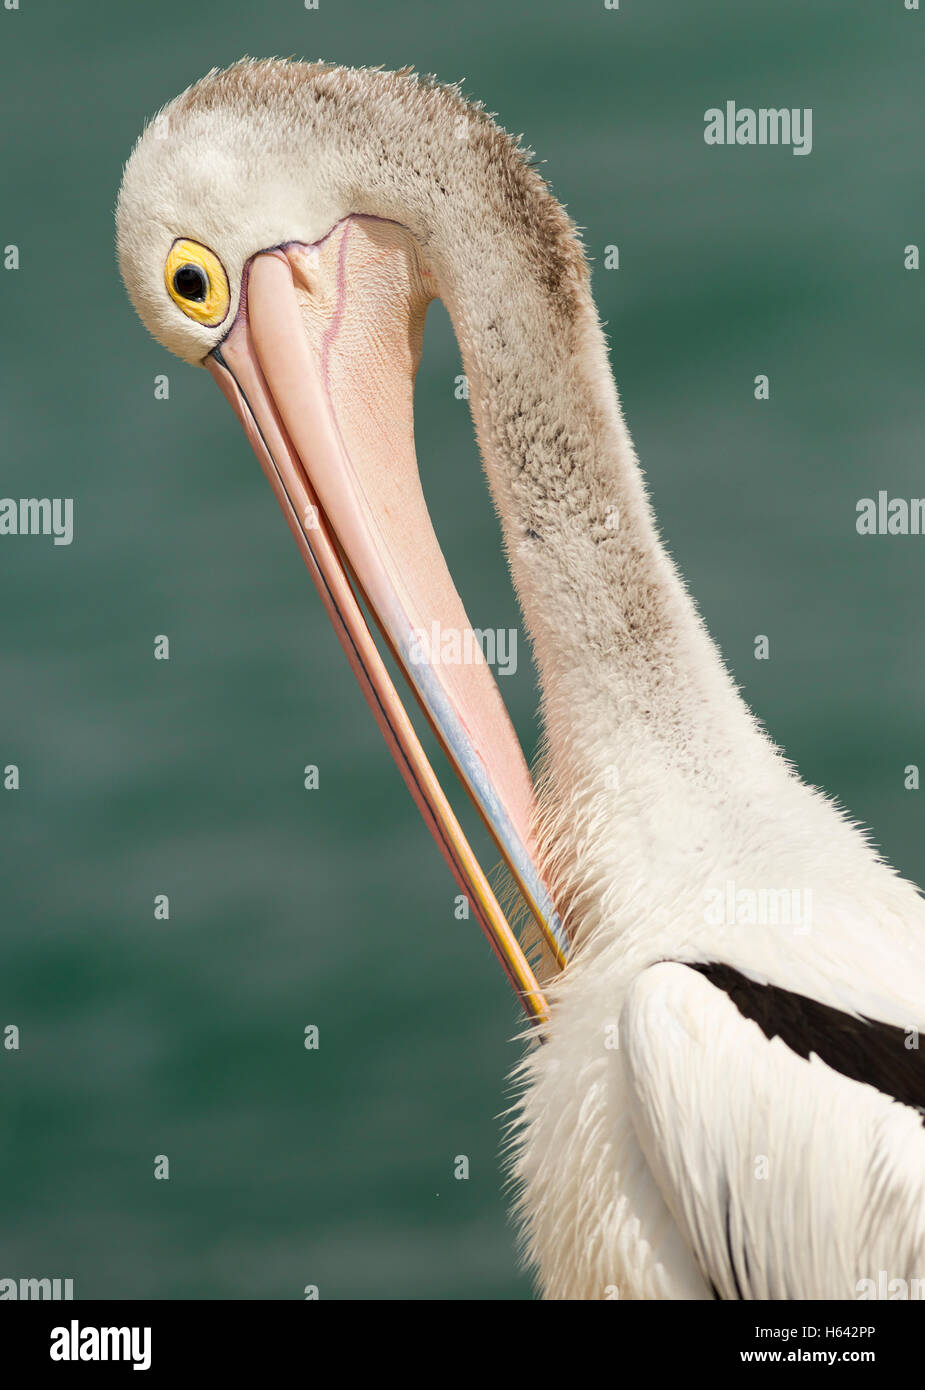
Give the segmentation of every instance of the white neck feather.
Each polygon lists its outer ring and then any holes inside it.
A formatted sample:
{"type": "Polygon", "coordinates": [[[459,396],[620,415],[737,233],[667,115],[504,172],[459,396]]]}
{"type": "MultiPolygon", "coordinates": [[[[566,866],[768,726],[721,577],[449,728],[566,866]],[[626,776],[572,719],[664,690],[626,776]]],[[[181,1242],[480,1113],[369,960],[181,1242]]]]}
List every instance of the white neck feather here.
{"type": "Polygon", "coordinates": [[[754,722],[739,697],[679,575],[659,539],[630,436],[622,416],[595,308],[585,284],[571,284],[564,306],[511,264],[492,293],[478,272],[488,254],[468,244],[471,269],[459,266],[444,295],[461,345],[479,441],[493,495],[500,512],[512,573],[536,654],[552,758],[565,757],[571,766],[583,750],[598,763],[627,739],[669,745],[675,760],[692,770],[699,759],[754,742],[754,722]]]}
{"type": "Polygon", "coordinates": [[[700,806],[715,809],[741,789],[746,799],[765,778],[778,788],[787,769],[744,705],[659,537],[608,363],[604,338],[587,286],[573,281],[565,293],[551,294],[509,243],[500,266],[497,241],[490,250],[475,236],[452,239],[453,264],[442,268],[442,291],[460,342],[479,441],[539,672],[547,750],[540,799],[549,874],[561,903],[582,921],[583,879],[596,876],[599,866],[578,864],[582,835],[599,848],[601,819],[608,820],[632,862],[630,843],[636,837],[642,862],[651,852],[645,821],[660,819],[681,853],[706,831],[700,806]],[[667,799],[680,809],[675,817],[653,811],[667,799]]]}

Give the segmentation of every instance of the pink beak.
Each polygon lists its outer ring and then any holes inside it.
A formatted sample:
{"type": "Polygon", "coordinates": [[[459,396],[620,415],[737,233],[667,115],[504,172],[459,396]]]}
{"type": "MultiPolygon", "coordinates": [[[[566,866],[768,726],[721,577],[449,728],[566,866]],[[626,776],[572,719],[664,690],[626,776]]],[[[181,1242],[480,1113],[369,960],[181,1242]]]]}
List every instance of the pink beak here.
{"type": "Polygon", "coordinates": [[[557,966],[564,964],[568,941],[535,865],[531,826],[534,803],[530,775],[495,681],[472,631],[430,521],[419,478],[414,448],[412,395],[427,304],[433,296],[412,236],[393,222],[350,216],[314,247],[295,243],[252,258],[235,324],[205,362],[236,412],[277,497],[368,703],[417,805],[529,1016],[542,1021],[547,1007],[530,965],[455,817],[392,681],[364,617],[362,599],[501,852],[557,966]]]}

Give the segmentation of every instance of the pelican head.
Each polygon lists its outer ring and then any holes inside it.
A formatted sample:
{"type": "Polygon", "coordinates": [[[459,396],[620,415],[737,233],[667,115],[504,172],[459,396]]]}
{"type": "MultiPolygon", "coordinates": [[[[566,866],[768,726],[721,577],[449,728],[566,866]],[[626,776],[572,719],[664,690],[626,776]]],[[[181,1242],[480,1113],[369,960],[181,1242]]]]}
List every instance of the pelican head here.
{"type": "MultiPolygon", "coordinates": [[[[127,162],[117,208],[118,259],[131,300],[148,329],[168,350],[210,371],[238,415],[273,488],[381,729],[417,803],[529,1013],[542,1016],[543,996],[419,745],[362,615],[364,601],[506,861],[555,959],[564,960],[565,938],[533,859],[531,779],[495,682],[478,648],[429,521],[415,460],[412,397],[427,305],[438,294],[448,304],[472,378],[491,370],[481,346],[504,334],[511,315],[548,314],[550,294],[569,313],[568,284],[584,276],[583,260],[565,216],[511,139],[455,91],[402,74],[346,70],[322,64],[246,61],[210,74],[171,103],[148,125],[127,162]],[[462,659],[440,660],[447,639],[462,659]]],[[[510,504],[510,478],[490,479],[500,508],[510,504]]]]}

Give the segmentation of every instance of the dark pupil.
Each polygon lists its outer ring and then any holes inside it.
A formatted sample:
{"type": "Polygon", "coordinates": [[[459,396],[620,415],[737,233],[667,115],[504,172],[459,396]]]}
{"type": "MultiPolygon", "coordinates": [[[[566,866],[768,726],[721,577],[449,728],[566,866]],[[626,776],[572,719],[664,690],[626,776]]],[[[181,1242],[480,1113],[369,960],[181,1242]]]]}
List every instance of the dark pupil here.
{"type": "Polygon", "coordinates": [[[190,264],[184,264],[177,269],[173,278],[174,288],[180,297],[193,301],[204,301],[208,290],[208,283],[205,273],[197,266],[190,264]]]}

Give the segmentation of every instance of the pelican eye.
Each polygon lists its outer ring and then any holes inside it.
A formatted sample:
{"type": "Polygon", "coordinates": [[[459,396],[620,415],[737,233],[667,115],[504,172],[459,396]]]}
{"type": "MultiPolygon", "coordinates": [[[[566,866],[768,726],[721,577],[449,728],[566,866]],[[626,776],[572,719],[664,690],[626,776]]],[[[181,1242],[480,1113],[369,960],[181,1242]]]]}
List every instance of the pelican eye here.
{"type": "Polygon", "coordinates": [[[202,302],[206,300],[210,288],[207,276],[200,267],[188,263],[179,267],[175,272],[173,278],[173,286],[178,295],[186,300],[202,302]]]}
{"type": "Polygon", "coordinates": [[[171,248],[164,267],[165,287],[170,297],[186,316],[205,326],[211,327],[220,324],[228,313],[230,298],[228,279],[225,270],[215,253],[202,244],[186,239],[177,239],[171,248]]]}

